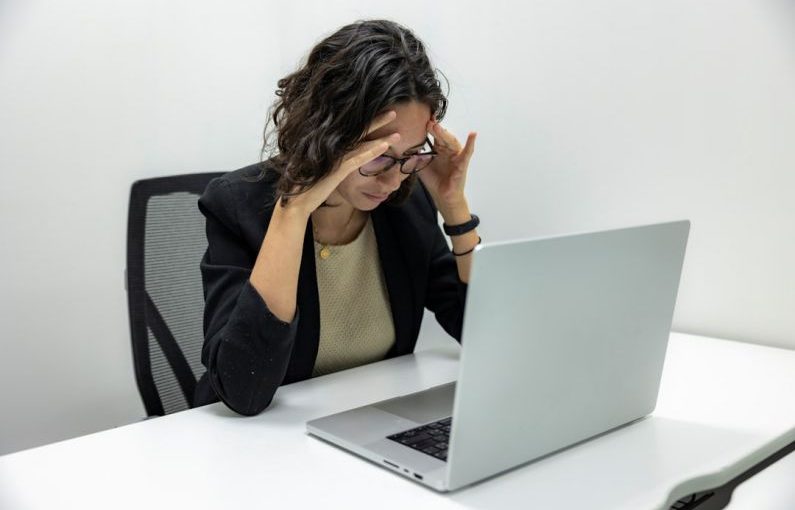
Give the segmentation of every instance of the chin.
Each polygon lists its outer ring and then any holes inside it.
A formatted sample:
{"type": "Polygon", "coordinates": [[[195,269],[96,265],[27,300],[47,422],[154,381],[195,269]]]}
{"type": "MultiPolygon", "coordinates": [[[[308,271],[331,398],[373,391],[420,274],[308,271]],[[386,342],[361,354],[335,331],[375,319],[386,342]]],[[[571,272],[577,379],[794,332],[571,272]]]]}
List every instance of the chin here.
{"type": "Polygon", "coordinates": [[[359,210],[368,211],[372,210],[376,208],[381,204],[388,200],[391,194],[386,196],[379,200],[375,200],[370,196],[362,191],[359,202],[356,206],[359,210]]]}

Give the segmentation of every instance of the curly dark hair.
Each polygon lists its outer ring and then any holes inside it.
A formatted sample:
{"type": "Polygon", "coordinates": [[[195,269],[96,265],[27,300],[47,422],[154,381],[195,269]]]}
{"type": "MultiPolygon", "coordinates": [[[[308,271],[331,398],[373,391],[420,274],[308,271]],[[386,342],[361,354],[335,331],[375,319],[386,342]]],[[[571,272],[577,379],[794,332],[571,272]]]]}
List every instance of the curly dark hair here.
{"type": "MultiPolygon", "coordinates": [[[[437,120],[443,120],[447,107],[447,100],[421,41],[406,27],[389,20],[361,20],[341,28],[318,43],[309,53],[305,65],[278,81],[277,99],[271,107],[265,128],[261,160],[270,152],[271,167],[279,174],[275,199],[281,197],[283,205],[289,198],[305,191],[329,173],[336,161],[360,143],[370,122],[387,107],[409,101],[418,101],[428,105],[437,120]],[[270,144],[268,126],[272,118],[276,134],[278,154],[270,144]]],[[[394,205],[401,203],[409,196],[417,175],[412,175],[384,202],[394,205]]]]}

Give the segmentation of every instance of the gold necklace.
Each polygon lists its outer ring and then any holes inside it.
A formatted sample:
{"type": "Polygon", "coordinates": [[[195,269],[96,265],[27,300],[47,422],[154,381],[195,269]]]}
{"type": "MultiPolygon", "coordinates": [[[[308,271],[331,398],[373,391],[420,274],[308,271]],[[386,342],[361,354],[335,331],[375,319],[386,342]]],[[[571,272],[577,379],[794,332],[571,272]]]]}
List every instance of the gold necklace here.
{"type": "MultiPolygon", "coordinates": [[[[316,225],[314,221],[312,222],[314,237],[315,241],[321,246],[319,251],[319,255],[322,260],[328,259],[332,254],[329,243],[324,243],[318,240],[318,230],[316,225]]],[[[346,222],[341,233],[345,233],[354,216],[357,210],[354,208],[350,216],[346,222]]]]}

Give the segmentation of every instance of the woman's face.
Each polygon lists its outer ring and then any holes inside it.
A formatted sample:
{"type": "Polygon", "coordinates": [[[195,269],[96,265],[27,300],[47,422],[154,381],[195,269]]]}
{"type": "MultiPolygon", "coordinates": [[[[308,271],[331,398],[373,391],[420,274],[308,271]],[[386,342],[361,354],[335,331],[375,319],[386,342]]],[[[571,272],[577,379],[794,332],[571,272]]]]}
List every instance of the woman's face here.
{"type": "MultiPolygon", "coordinates": [[[[425,143],[427,135],[426,127],[431,117],[431,111],[428,105],[415,101],[393,105],[385,110],[393,110],[397,112],[396,118],[391,122],[368,134],[364,141],[373,140],[396,132],[401,134],[400,141],[390,147],[385,153],[396,158],[405,157],[422,149],[425,143]]],[[[408,176],[399,171],[399,165],[395,164],[389,171],[373,177],[362,176],[357,170],[348,175],[337,188],[336,192],[346,201],[358,210],[367,211],[374,209],[387,198],[390,194],[398,189],[400,185],[408,176]]]]}

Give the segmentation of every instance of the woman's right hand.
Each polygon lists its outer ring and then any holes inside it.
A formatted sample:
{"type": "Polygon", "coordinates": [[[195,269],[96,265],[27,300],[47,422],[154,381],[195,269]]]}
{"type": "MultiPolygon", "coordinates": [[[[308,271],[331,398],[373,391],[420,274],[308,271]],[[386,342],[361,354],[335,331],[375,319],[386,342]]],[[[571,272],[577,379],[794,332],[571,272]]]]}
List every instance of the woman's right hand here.
{"type": "MultiPolygon", "coordinates": [[[[363,142],[345,154],[337,161],[329,174],[316,182],[314,186],[300,194],[290,197],[287,208],[292,210],[299,211],[307,217],[324,203],[332,193],[347,176],[362,166],[386,152],[391,145],[400,140],[400,134],[396,132],[383,137],[363,142]]],[[[363,138],[396,118],[396,112],[391,109],[377,116],[369,125],[363,138]]],[[[281,198],[277,205],[282,206],[281,198]]]]}

